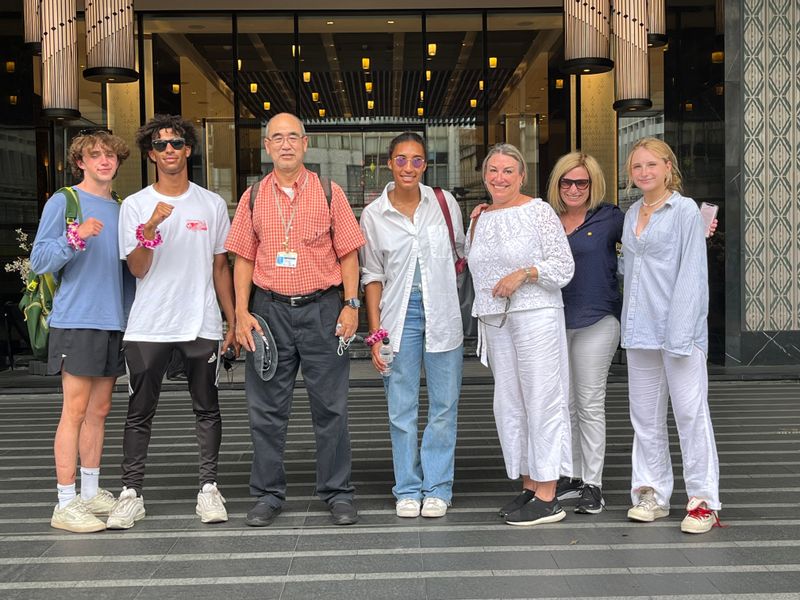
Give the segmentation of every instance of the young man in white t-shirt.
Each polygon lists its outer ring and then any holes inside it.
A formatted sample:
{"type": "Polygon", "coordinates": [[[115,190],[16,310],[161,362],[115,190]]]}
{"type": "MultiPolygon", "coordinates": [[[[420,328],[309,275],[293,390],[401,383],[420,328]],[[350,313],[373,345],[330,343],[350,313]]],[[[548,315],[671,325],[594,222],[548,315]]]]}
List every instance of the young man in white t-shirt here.
{"type": "Polygon", "coordinates": [[[234,304],[232,278],[224,244],[230,225],[226,203],[220,196],[190,182],[188,178],[188,159],[197,140],[193,124],[179,116],[157,115],[137,131],[136,143],[156,166],[158,176],[156,183],[127,198],[121,209],[119,228],[120,254],[137,280],[137,289],[124,338],[125,361],[129,377],[129,406],[123,439],[122,492],[107,521],[109,529],[128,529],[145,516],[142,488],[150,434],[163,379],[173,350],[177,350],[183,357],[196,419],[196,431],[200,453],[200,469],[196,511],[204,523],[227,521],[224,500],[217,487],[217,466],[221,435],[221,423],[217,385],[221,353],[234,346],[234,304]],[[220,304],[230,326],[223,341],[220,304]]]}

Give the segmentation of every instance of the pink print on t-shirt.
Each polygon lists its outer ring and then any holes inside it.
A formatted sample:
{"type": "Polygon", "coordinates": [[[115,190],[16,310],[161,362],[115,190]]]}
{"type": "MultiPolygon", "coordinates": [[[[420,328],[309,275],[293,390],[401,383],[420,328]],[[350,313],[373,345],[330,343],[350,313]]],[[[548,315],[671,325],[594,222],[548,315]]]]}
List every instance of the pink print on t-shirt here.
{"type": "Polygon", "coordinates": [[[202,220],[186,220],[186,228],[191,231],[207,231],[208,229],[206,222],[202,220]]]}

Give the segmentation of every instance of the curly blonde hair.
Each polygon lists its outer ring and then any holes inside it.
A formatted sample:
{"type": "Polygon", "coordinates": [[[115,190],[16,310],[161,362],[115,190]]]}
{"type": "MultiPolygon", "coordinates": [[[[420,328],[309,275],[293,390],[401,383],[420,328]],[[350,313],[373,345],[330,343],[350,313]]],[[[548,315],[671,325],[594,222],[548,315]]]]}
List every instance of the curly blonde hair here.
{"type": "Polygon", "coordinates": [[[90,130],[73,138],[68,151],[67,162],[73,177],[79,180],[83,178],[83,170],[77,165],[78,161],[83,161],[83,152],[92,148],[98,143],[114,152],[117,156],[118,161],[117,170],[121,166],[124,161],[129,157],[130,153],[129,149],[125,141],[121,138],[104,129],[99,129],[95,130],[90,130]]]}

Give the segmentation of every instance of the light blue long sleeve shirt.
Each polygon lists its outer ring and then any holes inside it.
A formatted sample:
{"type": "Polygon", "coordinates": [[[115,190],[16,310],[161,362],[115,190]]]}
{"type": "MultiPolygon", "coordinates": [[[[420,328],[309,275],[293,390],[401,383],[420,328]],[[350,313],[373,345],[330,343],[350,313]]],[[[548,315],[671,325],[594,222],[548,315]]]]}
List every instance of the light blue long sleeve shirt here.
{"type": "Polygon", "coordinates": [[[621,327],[621,346],[627,349],[660,349],[677,356],[690,356],[695,345],[707,355],[708,347],[707,319],[708,311],[708,288],[707,255],[704,225],[695,201],[674,191],[661,208],[652,215],[649,222],[637,239],[636,226],[642,204],[641,198],[626,213],[623,230],[621,268],[624,278],[624,288],[621,327]]]}
{"type": "Polygon", "coordinates": [[[51,272],[57,274],[63,269],[61,284],[56,293],[49,321],[51,327],[71,329],[125,330],[125,313],[123,303],[123,265],[118,253],[118,230],[119,206],[116,201],[89,194],[75,187],[80,203],[83,220],[93,217],[104,223],[99,235],[87,238],[85,251],[77,251],[67,244],[65,219],[66,197],[60,193],[54,194],[45,205],[31,252],[30,261],[32,270],[37,273],[51,272]]]}

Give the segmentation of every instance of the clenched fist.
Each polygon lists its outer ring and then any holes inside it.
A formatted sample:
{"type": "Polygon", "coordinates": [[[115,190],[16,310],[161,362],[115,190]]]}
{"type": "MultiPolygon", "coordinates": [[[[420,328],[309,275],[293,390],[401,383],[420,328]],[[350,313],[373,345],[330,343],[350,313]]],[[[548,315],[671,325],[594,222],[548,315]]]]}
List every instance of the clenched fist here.
{"type": "Polygon", "coordinates": [[[93,237],[99,235],[103,228],[103,223],[96,218],[90,217],[83,223],[79,224],[77,231],[77,235],[84,241],[90,237],[93,237]]]}
{"type": "Polygon", "coordinates": [[[173,205],[163,202],[158,202],[148,222],[145,224],[143,234],[146,239],[151,240],[155,238],[156,232],[156,228],[170,216],[174,208],[173,205]]]}

